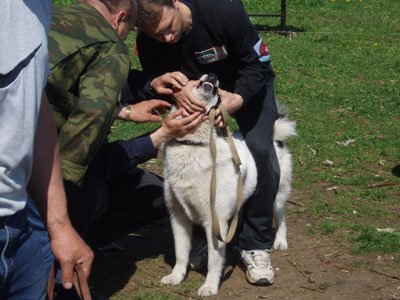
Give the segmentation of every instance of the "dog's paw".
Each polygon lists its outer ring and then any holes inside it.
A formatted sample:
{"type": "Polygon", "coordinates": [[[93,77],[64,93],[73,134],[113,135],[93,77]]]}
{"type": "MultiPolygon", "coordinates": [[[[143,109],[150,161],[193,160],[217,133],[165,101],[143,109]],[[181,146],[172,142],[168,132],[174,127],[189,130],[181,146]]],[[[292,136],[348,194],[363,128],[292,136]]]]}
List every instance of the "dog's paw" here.
{"type": "Polygon", "coordinates": [[[285,238],[281,238],[277,237],[276,236],[275,241],[273,245],[274,249],[279,250],[287,250],[288,248],[287,240],[285,238]]]}
{"type": "Polygon", "coordinates": [[[180,284],[183,281],[184,277],[184,273],[183,275],[179,275],[172,273],[170,274],[165,276],[161,279],[161,283],[166,284],[172,285],[176,285],[180,284]]]}
{"type": "Polygon", "coordinates": [[[207,284],[204,284],[204,285],[200,287],[198,291],[198,295],[202,297],[214,296],[217,295],[218,291],[218,287],[217,285],[215,286],[207,284]]]}

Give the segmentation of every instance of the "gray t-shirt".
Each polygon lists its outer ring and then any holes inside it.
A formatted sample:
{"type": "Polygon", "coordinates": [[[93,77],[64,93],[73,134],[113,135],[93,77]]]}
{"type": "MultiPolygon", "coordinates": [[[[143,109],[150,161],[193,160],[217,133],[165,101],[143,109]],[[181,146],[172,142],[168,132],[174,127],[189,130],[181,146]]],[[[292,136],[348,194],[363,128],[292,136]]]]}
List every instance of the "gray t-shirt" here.
{"type": "Polygon", "coordinates": [[[33,148],[35,133],[42,94],[49,73],[47,43],[47,37],[50,26],[51,16],[51,0],[3,0],[0,9],[0,135],[1,139],[0,146],[0,217],[11,215],[25,207],[27,199],[26,185],[29,181],[32,168],[33,148]]]}

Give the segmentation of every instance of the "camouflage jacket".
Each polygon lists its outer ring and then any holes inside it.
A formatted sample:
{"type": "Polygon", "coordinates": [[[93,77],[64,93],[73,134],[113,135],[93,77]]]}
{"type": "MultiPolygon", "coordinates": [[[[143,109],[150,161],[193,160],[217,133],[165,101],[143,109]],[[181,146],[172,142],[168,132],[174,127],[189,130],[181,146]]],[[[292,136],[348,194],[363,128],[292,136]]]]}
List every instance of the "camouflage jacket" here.
{"type": "Polygon", "coordinates": [[[48,41],[50,65],[50,74],[46,88],[47,95],[53,112],[59,136],[61,164],[63,173],[63,178],[77,184],[81,184],[88,166],[105,140],[115,117],[121,92],[126,82],[130,66],[129,49],[117,33],[97,10],[85,3],[76,3],[68,7],[53,6],[53,12],[51,28],[48,41]]]}

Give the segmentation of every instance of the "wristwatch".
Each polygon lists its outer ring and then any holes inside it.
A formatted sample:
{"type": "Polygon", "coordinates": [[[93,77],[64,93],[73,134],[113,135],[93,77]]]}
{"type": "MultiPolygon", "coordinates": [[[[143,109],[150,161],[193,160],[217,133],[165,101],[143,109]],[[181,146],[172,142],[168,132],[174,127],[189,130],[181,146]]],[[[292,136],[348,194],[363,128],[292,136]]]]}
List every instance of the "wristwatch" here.
{"type": "Polygon", "coordinates": [[[126,107],[125,105],[125,119],[126,121],[130,121],[131,119],[130,115],[131,113],[131,105],[127,105],[126,107]]]}

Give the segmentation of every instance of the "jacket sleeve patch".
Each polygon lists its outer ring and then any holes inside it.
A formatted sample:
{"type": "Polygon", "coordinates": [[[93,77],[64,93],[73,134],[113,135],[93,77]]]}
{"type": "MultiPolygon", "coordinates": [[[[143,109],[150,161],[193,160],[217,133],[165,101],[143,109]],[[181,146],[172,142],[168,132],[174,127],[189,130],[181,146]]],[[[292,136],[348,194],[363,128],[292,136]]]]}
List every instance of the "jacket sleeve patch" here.
{"type": "Polygon", "coordinates": [[[267,47],[266,46],[261,38],[257,41],[257,42],[253,47],[258,56],[260,61],[262,62],[266,62],[270,61],[270,54],[267,47]]]}

